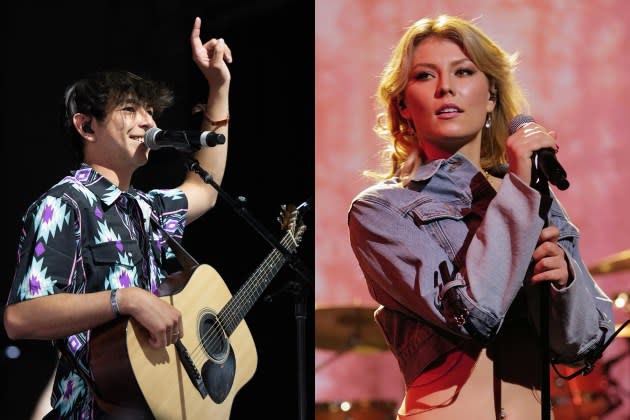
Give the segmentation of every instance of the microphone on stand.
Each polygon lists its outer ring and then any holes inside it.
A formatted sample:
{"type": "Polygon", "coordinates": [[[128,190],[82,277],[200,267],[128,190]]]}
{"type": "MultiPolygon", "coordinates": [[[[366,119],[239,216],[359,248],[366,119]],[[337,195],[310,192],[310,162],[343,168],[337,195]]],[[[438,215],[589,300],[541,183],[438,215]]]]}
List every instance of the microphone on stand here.
{"type": "Polygon", "coordinates": [[[174,130],[163,130],[156,127],[152,127],[146,131],[144,138],[144,142],[149,149],[154,150],[165,148],[172,148],[184,152],[191,152],[199,150],[202,147],[213,147],[219,144],[225,144],[225,135],[211,131],[196,131],[174,130]]]}
{"type": "MultiPolygon", "coordinates": [[[[567,173],[558,161],[556,157],[556,151],[550,148],[543,148],[534,152],[536,159],[538,168],[548,180],[552,184],[556,186],[561,190],[566,190],[569,186],[569,181],[566,179],[567,173]]],[[[509,125],[509,131],[510,135],[514,133],[527,123],[536,121],[531,116],[527,115],[519,114],[512,119],[509,125]]]]}

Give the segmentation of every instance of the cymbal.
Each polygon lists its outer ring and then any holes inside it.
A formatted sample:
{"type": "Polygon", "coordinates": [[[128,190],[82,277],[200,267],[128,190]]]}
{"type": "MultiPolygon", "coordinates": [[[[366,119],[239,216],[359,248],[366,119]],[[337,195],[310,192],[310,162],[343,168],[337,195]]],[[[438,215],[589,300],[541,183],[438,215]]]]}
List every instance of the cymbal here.
{"type": "Polygon", "coordinates": [[[630,270],[630,249],[629,249],[613,254],[601,260],[597,263],[589,267],[588,268],[592,275],[612,273],[621,271],[626,270],[630,270]]]}
{"type": "Polygon", "coordinates": [[[386,350],[388,346],[375,320],[373,315],[376,308],[364,306],[356,305],[352,306],[329,306],[325,307],[315,306],[315,346],[323,349],[339,351],[349,351],[370,352],[386,350]]]}

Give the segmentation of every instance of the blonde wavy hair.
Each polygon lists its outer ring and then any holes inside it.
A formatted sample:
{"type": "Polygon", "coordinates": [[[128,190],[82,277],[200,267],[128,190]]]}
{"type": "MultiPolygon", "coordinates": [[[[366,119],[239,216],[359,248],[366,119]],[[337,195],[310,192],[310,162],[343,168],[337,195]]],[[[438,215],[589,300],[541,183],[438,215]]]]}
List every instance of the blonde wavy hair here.
{"type": "Polygon", "coordinates": [[[374,132],[387,143],[381,153],[384,172],[364,171],[365,175],[381,179],[388,179],[399,175],[404,184],[422,162],[421,144],[409,122],[400,113],[399,105],[407,84],[415,47],[429,37],[437,37],[447,39],[457,44],[472,62],[487,76],[491,89],[495,94],[496,105],[490,116],[492,123],[490,128],[483,127],[481,145],[481,168],[491,171],[507,162],[505,151],[505,141],[509,134],[509,123],[516,114],[527,111],[529,106],[521,88],[514,78],[519,53],[507,53],[486,35],[471,21],[448,15],[440,15],[433,18],[428,17],[419,20],[409,26],[394,48],[389,62],[382,72],[376,95],[378,110],[374,132]]]}

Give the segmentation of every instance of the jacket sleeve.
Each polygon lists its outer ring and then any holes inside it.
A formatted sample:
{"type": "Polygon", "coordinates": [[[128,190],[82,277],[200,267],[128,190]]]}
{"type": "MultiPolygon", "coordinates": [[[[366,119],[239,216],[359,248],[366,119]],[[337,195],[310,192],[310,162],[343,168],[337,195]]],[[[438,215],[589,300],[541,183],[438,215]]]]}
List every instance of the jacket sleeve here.
{"type": "MultiPolygon", "coordinates": [[[[560,289],[550,286],[550,298],[551,312],[549,320],[549,342],[552,352],[559,361],[574,363],[587,357],[600,356],[604,342],[614,333],[614,322],[612,302],[596,283],[585,266],[580,253],[579,240],[579,231],[570,221],[567,213],[558,200],[552,193],[553,200],[549,215],[549,223],[558,227],[560,231],[558,243],[563,248],[572,280],[567,287],[560,289]]],[[[540,295],[535,287],[527,287],[530,316],[538,330],[540,327],[540,295]]]]}

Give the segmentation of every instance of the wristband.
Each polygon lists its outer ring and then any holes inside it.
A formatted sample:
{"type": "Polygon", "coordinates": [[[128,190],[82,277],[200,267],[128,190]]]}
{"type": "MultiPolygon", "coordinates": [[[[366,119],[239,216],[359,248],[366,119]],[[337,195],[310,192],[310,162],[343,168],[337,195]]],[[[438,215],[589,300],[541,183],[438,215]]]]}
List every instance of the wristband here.
{"type": "Polygon", "coordinates": [[[212,125],[212,126],[219,127],[227,125],[229,121],[229,115],[224,119],[216,121],[211,120],[208,114],[204,110],[204,119],[212,125]]]}
{"type": "Polygon", "coordinates": [[[110,301],[111,307],[116,317],[118,317],[121,315],[120,310],[118,303],[117,295],[118,289],[113,289],[111,292],[110,297],[110,301]]]}
{"type": "Polygon", "coordinates": [[[206,105],[202,104],[198,104],[193,107],[193,114],[198,112],[202,112],[205,120],[215,127],[219,127],[227,125],[230,119],[229,112],[224,119],[218,120],[212,120],[209,115],[207,111],[206,105]]]}

